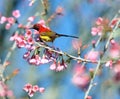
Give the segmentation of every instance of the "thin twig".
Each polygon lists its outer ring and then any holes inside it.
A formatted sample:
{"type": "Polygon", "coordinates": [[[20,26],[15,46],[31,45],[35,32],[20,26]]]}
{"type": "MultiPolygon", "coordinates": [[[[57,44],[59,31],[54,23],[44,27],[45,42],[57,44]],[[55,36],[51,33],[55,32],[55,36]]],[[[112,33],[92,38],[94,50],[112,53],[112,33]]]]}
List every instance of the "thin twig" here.
{"type": "MultiPolygon", "coordinates": [[[[95,45],[95,48],[92,48],[90,51],[90,52],[95,50],[96,46],[97,47],[101,40],[102,36],[100,36],[95,45]]],[[[84,67],[82,66],[86,66],[84,65],[88,62],[84,61],[81,66],[84,67]]],[[[88,58],[88,57],[87,56],[87,58],[88,58]]]]}
{"type": "Polygon", "coordinates": [[[107,49],[111,39],[112,39],[112,37],[115,31],[118,27],[120,23],[120,21],[119,19],[113,31],[111,32],[109,37],[105,46],[105,49],[107,49]]]}
{"type": "MultiPolygon", "coordinates": [[[[95,44],[95,48],[93,47],[90,51],[90,52],[95,50],[95,49],[98,45],[100,42],[102,38],[102,37],[101,35],[95,44]]],[[[120,12],[118,10],[118,12],[113,18],[109,24],[109,26],[116,17],[117,19],[117,17],[120,12]]],[[[86,66],[84,65],[88,62],[84,62],[83,61],[82,66],[86,66]]],[[[108,41],[109,41],[109,40],[108,39],[108,41]]]]}
{"type": "Polygon", "coordinates": [[[16,48],[16,44],[15,41],[7,54],[3,64],[4,67],[6,63],[9,59],[12,53],[15,49],[16,48]]]}
{"type": "MultiPolygon", "coordinates": [[[[36,42],[34,43],[39,46],[54,52],[59,54],[62,55],[66,56],[75,60],[78,60],[84,62],[89,62],[87,63],[91,62],[94,63],[90,60],[89,60],[79,57],[74,56],[64,52],[60,51],[58,51],[50,47],[40,43],[36,42]]],[[[95,63],[97,63],[96,61],[95,63]]]]}
{"type": "MultiPolygon", "coordinates": [[[[9,59],[11,56],[13,51],[15,50],[16,46],[16,42],[14,42],[7,54],[4,61],[2,66],[1,67],[0,76],[2,81],[3,81],[4,83],[5,79],[3,74],[6,68],[6,63],[9,59]]],[[[30,22],[29,22],[25,25],[28,26],[30,25],[30,22]]],[[[17,29],[15,33],[18,34],[18,30],[17,29]]]]}
{"type": "MultiPolygon", "coordinates": [[[[93,63],[97,64],[99,62],[97,61],[93,62],[93,61],[79,57],[68,54],[68,53],[56,50],[46,45],[36,42],[34,43],[40,47],[47,49],[54,52],[54,53],[58,53],[58,54],[66,56],[74,60],[87,63],[93,63]]],[[[101,60],[100,63],[103,64],[107,62],[108,61],[110,60],[101,60]]],[[[118,59],[111,59],[113,60],[113,64],[114,63],[118,60],[120,59],[120,57],[116,58],[118,59]]]]}
{"type": "MultiPolygon", "coordinates": [[[[115,27],[114,28],[114,29],[111,33],[109,37],[105,46],[105,49],[107,49],[110,41],[112,38],[112,36],[114,32],[118,27],[120,22],[120,21],[119,19],[115,27]]],[[[117,18],[120,13],[120,9],[117,14],[116,14],[112,20],[109,25],[110,25],[115,18],[117,18]]]]}
{"type": "MultiPolygon", "coordinates": [[[[0,74],[1,79],[4,83],[5,79],[3,75],[4,72],[6,67],[6,62],[8,61],[11,56],[13,51],[14,51],[16,47],[16,43],[14,42],[12,46],[8,52],[3,63],[3,66],[1,68],[2,70],[0,74]]],[[[18,34],[18,32],[15,33],[18,34]]]]}
{"type": "MultiPolygon", "coordinates": [[[[90,82],[89,86],[86,92],[85,93],[84,99],[87,99],[88,95],[89,95],[90,91],[92,88],[94,84],[94,80],[96,76],[98,71],[101,64],[101,60],[103,57],[104,56],[100,57],[100,58],[96,67],[93,77],[90,82]]],[[[111,33],[111,34],[108,39],[106,45],[107,46],[106,49],[107,50],[109,42],[110,42],[110,39],[113,33],[118,26],[119,24],[119,22],[118,22],[111,33]]],[[[116,14],[114,18],[111,20],[115,19],[118,15],[120,13],[118,11],[118,14],[116,14]]],[[[109,23],[111,24],[112,21],[109,23]]]]}
{"type": "Polygon", "coordinates": [[[94,72],[93,78],[91,79],[90,84],[85,94],[85,95],[84,99],[87,99],[87,97],[90,91],[94,85],[94,80],[99,69],[100,65],[100,60],[99,60],[96,68],[94,72]]]}
{"type": "Polygon", "coordinates": [[[47,9],[48,7],[48,0],[41,0],[42,6],[43,4],[44,12],[43,11],[42,15],[47,15],[48,11],[47,9]]]}

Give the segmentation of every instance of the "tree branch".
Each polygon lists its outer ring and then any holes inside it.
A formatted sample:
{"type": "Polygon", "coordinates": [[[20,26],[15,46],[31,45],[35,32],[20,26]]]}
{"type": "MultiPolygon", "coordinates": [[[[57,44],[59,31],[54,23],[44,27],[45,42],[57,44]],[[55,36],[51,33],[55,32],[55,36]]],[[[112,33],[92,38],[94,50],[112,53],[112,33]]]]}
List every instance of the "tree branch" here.
{"type": "MultiPolygon", "coordinates": [[[[78,61],[92,63],[90,62],[94,63],[90,60],[79,57],[74,56],[64,52],[60,51],[58,51],[46,45],[36,42],[34,43],[39,46],[54,52],[59,54],[62,55],[66,56],[73,59],[78,61]]],[[[93,62],[96,63],[98,62],[93,62]]]]}
{"type": "MultiPolygon", "coordinates": [[[[87,99],[88,95],[89,95],[90,91],[92,88],[94,84],[94,80],[96,76],[100,66],[101,66],[101,59],[104,57],[102,56],[99,60],[93,75],[93,77],[90,82],[89,86],[85,94],[84,99],[87,99]]],[[[115,30],[118,26],[120,22],[120,20],[119,20],[111,33],[109,37],[105,46],[106,46],[106,51],[108,48],[108,46],[113,33],[114,33],[115,30]]],[[[119,12],[118,10],[118,14],[116,14],[114,18],[112,20],[114,19],[118,16],[119,12]]],[[[109,23],[111,24],[112,21],[109,23]]],[[[105,50],[104,54],[106,52],[105,50]]]]}

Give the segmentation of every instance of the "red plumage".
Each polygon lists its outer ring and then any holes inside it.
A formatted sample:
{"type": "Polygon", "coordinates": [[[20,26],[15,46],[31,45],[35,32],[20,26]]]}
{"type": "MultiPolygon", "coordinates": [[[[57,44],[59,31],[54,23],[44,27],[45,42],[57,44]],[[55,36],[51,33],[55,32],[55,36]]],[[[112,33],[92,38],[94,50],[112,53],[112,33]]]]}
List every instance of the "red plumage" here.
{"type": "Polygon", "coordinates": [[[39,33],[51,32],[51,30],[47,27],[43,25],[38,23],[39,24],[35,24],[33,28],[37,30],[38,32],[39,30],[39,33]]]}

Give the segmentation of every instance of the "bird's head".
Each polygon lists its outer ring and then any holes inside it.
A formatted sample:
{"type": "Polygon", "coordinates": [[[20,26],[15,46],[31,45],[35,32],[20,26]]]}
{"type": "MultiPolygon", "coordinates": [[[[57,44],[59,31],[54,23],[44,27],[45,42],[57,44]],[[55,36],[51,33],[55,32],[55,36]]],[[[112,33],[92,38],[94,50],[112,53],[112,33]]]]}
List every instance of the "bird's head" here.
{"type": "Polygon", "coordinates": [[[34,29],[38,31],[39,31],[40,27],[40,24],[34,24],[32,28],[33,29],[34,29]]]}
{"type": "Polygon", "coordinates": [[[37,23],[35,24],[30,28],[33,29],[34,29],[40,32],[47,32],[51,31],[49,28],[44,25],[40,24],[41,23],[37,23]]]}

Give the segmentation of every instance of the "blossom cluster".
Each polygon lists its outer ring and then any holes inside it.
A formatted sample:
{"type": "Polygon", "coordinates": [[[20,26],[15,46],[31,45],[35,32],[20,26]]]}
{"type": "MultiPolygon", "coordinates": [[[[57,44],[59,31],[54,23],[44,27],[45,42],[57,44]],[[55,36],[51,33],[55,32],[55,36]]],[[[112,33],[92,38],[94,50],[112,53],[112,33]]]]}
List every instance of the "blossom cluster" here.
{"type": "Polygon", "coordinates": [[[0,81],[0,96],[2,97],[7,96],[8,97],[12,97],[13,96],[13,92],[10,90],[9,90],[7,85],[2,81],[0,81]]]}
{"type": "Polygon", "coordinates": [[[25,85],[23,89],[26,93],[27,92],[29,97],[33,97],[33,95],[37,92],[43,93],[45,90],[45,88],[41,87],[37,86],[39,85],[34,85],[34,86],[28,83],[28,84],[25,85]]]}
{"type": "MultiPolygon", "coordinates": [[[[47,43],[42,41],[39,36],[40,36],[39,31],[32,31],[30,26],[24,26],[21,24],[17,22],[17,18],[21,17],[20,16],[20,14],[19,10],[15,10],[12,14],[12,17],[8,17],[2,16],[0,18],[0,24],[2,24],[6,23],[5,27],[7,30],[11,28],[11,26],[17,23],[19,29],[24,29],[25,33],[18,33],[21,31],[17,31],[10,37],[10,41],[15,41],[16,44],[18,48],[25,48],[26,50],[25,55],[24,53],[23,57],[28,63],[32,65],[39,66],[43,64],[50,63],[51,63],[50,68],[52,70],[57,71],[61,71],[67,68],[66,60],[64,60],[63,55],[60,54],[55,51],[61,52],[60,51],[60,49],[47,45],[47,43]]],[[[110,25],[109,23],[111,22],[107,19],[103,18],[100,17],[96,20],[95,25],[91,30],[92,37],[93,36],[101,36],[101,37],[106,39],[107,36],[108,38],[108,32],[111,32],[115,26],[117,24],[118,20],[117,18],[113,20],[112,21],[110,25]]],[[[120,53],[120,45],[112,38],[111,40],[110,38],[110,43],[109,50],[110,54],[109,55],[110,59],[107,61],[106,62],[106,67],[110,67],[111,68],[113,67],[114,72],[114,76],[113,78],[116,82],[120,81],[120,67],[119,69],[120,62],[118,61],[114,64],[113,63],[113,58],[119,57],[120,53]]],[[[79,65],[75,66],[73,74],[72,83],[79,87],[80,88],[84,89],[85,88],[89,85],[91,77],[90,74],[86,73],[86,69],[85,66],[83,66],[79,65]]],[[[29,97],[31,97],[37,92],[43,93],[45,90],[45,88],[41,87],[37,86],[39,85],[34,85],[34,86],[28,83],[24,86],[23,90],[27,92],[29,97]]],[[[99,58],[101,54],[101,52],[100,51],[92,50],[86,54],[84,55],[84,59],[89,59],[91,63],[97,63],[97,61],[99,58]]],[[[3,82],[0,82],[0,90],[2,90],[0,94],[0,96],[12,96],[12,93],[6,86],[3,82]]],[[[76,51],[77,49],[80,56],[80,52],[83,47],[82,42],[81,40],[75,40],[77,41],[73,42],[73,47],[76,51]]],[[[63,10],[60,6],[56,11],[57,15],[62,15],[63,10]]],[[[48,29],[50,28],[45,25],[45,21],[43,20],[41,20],[37,23],[39,23],[44,27],[48,29]]],[[[32,23],[34,21],[35,17],[36,16],[32,16],[28,18],[28,22],[32,23]]],[[[36,1],[34,0],[33,0],[30,2],[30,6],[36,1]]],[[[92,41],[93,46],[95,45],[96,41],[92,41]]],[[[80,64],[82,64],[82,61],[80,61],[80,64]]],[[[90,99],[91,99],[91,97],[87,98],[90,99]]]]}
{"type": "MultiPolygon", "coordinates": [[[[119,66],[120,64],[119,60],[120,50],[120,44],[117,42],[116,41],[114,37],[111,37],[110,41],[109,39],[109,44],[110,46],[108,48],[107,53],[110,53],[107,55],[109,56],[105,55],[110,58],[107,58],[107,60],[100,60],[105,62],[105,66],[110,68],[114,74],[113,77],[114,81],[116,82],[120,81],[120,70],[119,66]]],[[[101,36],[101,39],[99,43],[101,43],[101,41],[106,41],[109,37],[110,33],[108,32],[113,32],[114,27],[116,26],[118,21],[119,21],[119,18],[116,18],[111,21],[111,22],[107,19],[99,17],[96,21],[95,23],[95,27],[92,28],[91,31],[92,36],[101,36]]],[[[89,84],[91,78],[90,78],[91,76],[90,75],[94,73],[92,69],[92,72],[91,69],[89,70],[90,74],[87,74],[86,71],[85,67],[87,66],[80,66],[76,65],[74,70],[72,80],[73,84],[74,84],[79,87],[83,89],[84,88],[89,84]]],[[[85,59],[89,59],[92,63],[98,62],[98,60],[104,52],[104,50],[102,51],[103,50],[98,50],[94,49],[96,48],[96,41],[94,40],[92,41],[93,49],[95,50],[88,51],[84,56],[85,59]]],[[[73,47],[76,51],[77,49],[79,53],[81,52],[83,48],[82,41],[80,40],[78,41],[74,41],[73,43],[73,47]]],[[[81,60],[79,63],[80,64],[82,64],[81,60]]],[[[105,42],[104,44],[106,44],[105,42]]]]}
{"type": "Polygon", "coordinates": [[[118,20],[117,18],[113,20],[112,21],[110,25],[109,23],[111,22],[107,19],[99,17],[96,21],[95,24],[96,26],[91,29],[91,33],[93,36],[97,35],[101,36],[99,35],[104,35],[107,33],[105,32],[109,32],[113,30],[112,29],[116,24],[118,20]]]}
{"type": "MultiPolygon", "coordinates": [[[[105,66],[108,67],[112,68],[113,66],[114,60],[115,58],[119,58],[120,52],[120,44],[117,43],[119,42],[116,42],[113,38],[110,42],[109,50],[110,54],[109,53],[110,60],[106,62],[105,66]]],[[[118,59],[118,61],[119,61],[119,60],[118,59]]]]}
{"type": "Polygon", "coordinates": [[[6,30],[7,28],[7,30],[11,28],[11,26],[15,24],[16,22],[17,24],[17,20],[16,19],[20,17],[20,11],[19,10],[15,10],[12,12],[12,16],[10,17],[1,16],[0,20],[0,24],[6,23],[5,28],[6,30]]]}
{"type": "MultiPolygon", "coordinates": [[[[29,64],[39,66],[42,64],[43,64],[47,63],[52,62],[51,66],[50,67],[51,70],[59,71],[63,71],[62,70],[67,68],[67,66],[62,56],[57,53],[54,52],[48,49],[44,48],[40,47],[42,46],[36,45],[36,42],[41,43],[39,44],[45,45],[49,47],[50,46],[46,45],[43,41],[42,43],[41,40],[40,40],[38,31],[31,32],[33,31],[28,28],[24,30],[27,31],[23,34],[19,34],[17,33],[13,34],[10,38],[10,41],[15,41],[17,45],[18,48],[23,48],[27,49],[27,51],[23,56],[23,58],[27,60],[29,64]]],[[[49,28],[45,26],[45,23],[42,19],[39,23],[45,27],[47,28],[49,28]]],[[[52,47],[54,51],[55,50],[59,51],[61,51],[57,48],[52,47]]]]}
{"type": "Polygon", "coordinates": [[[82,88],[82,89],[86,88],[90,81],[90,78],[89,74],[86,73],[86,71],[85,67],[81,67],[83,66],[77,64],[74,69],[73,73],[72,82],[74,84],[80,88],[82,88]]]}

